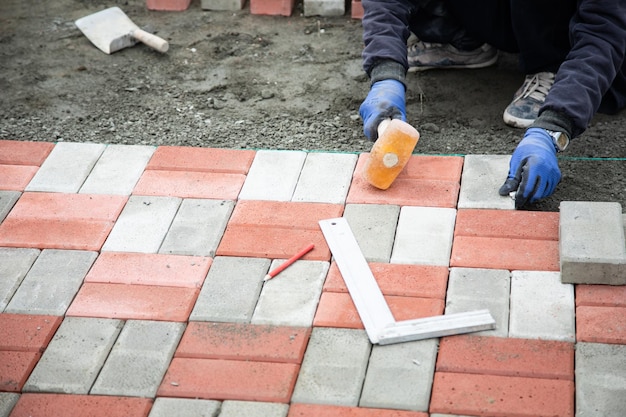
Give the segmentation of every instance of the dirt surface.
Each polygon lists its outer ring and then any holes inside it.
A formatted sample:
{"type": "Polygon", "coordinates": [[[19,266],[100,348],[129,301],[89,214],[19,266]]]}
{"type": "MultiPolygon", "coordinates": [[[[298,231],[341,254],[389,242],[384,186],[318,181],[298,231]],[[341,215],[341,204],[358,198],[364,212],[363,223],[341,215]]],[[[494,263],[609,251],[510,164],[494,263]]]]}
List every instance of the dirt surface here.
{"type": "MultiPolygon", "coordinates": [[[[349,9],[343,17],[303,17],[302,0],[298,1],[292,17],[251,15],[248,6],[238,12],[201,10],[200,0],[193,0],[189,9],[182,12],[147,11],[144,0],[95,0],[1,0],[0,5],[0,139],[47,141],[69,141],[123,144],[175,145],[245,149],[276,149],[366,152],[372,145],[363,135],[358,109],[370,86],[361,68],[362,29],[360,20],[351,19],[349,9]],[[108,56],[94,47],[73,24],[76,19],[117,4],[140,26],[170,41],[170,50],[164,55],[139,44],[108,56]]],[[[422,134],[415,153],[434,154],[511,154],[523,131],[504,126],[501,113],[524,78],[517,70],[516,55],[502,54],[498,65],[489,69],[460,71],[432,71],[408,76],[407,112],[409,120],[422,134]]],[[[562,200],[617,201],[626,209],[626,111],[616,116],[598,116],[584,135],[576,139],[560,160],[563,178],[554,196],[532,208],[555,211],[562,200]]]]}

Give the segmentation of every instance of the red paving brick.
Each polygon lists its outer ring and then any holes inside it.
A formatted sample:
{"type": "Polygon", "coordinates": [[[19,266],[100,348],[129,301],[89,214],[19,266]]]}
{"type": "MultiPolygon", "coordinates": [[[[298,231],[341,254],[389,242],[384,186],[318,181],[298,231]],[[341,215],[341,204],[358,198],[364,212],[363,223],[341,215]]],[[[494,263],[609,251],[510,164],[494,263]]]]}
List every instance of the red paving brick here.
{"type": "Polygon", "coordinates": [[[594,285],[575,285],[576,302],[576,306],[593,306],[616,307],[626,307],[626,286],[594,285]]]}
{"type": "Polygon", "coordinates": [[[364,14],[364,10],[362,4],[360,0],[352,0],[351,3],[351,18],[356,19],[362,19],[364,14]]]}
{"type": "Polygon", "coordinates": [[[576,331],[577,341],[582,342],[586,342],[616,344],[626,345],[626,307],[607,307],[581,306],[576,308],[576,331]]]}
{"type": "Polygon", "coordinates": [[[7,165],[0,165],[0,189],[6,191],[24,191],[24,190],[39,168],[35,166],[7,165]]]}
{"type": "Polygon", "coordinates": [[[236,200],[245,180],[246,176],[241,174],[181,171],[145,170],[132,192],[134,195],[155,196],[171,196],[185,198],[196,198],[213,199],[236,200]]]}
{"type": "Polygon", "coordinates": [[[4,391],[13,392],[20,392],[22,388],[41,355],[39,352],[0,351],[0,392],[4,391]]]}
{"type": "Polygon", "coordinates": [[[43,352],[52,338],[62,321],[62,317],[58,316],[2,313],[0,316],[0,351],[18,351],[43,352]]]}
{"type": "MultiPolygon", "coordinates": [[[[325,292],[322,293],[314,319],[314,326],[325,327],[355,328],[363,329],[364,327],[362,322],[350,295],[346,293],[325,292]]],[[[385,296],[385,299],[396,321],[408,320],[435,316],[443,314],[444,307],[444,301],[440,299],[392,296],[385,296]]]]}
{"type": "Polygon", "coordinates": [[[319,221],[324,219],[341,217],[344,209],[343,205],[318,203],[284,202],[244,200],[237,202],[228,224],[230,226],[253,226],[271,228],[292,229],[319,230],[319,221]]]}
{"type": "Polygon", "coordinates": [[[84,283],[67,312],[66,316],[96,317],[103,318],[150,320],[157,320],[181,322],[188,320],[200,289],[190,288],[168,287],[141,285],[108,284],[100,283],[84,283]]]}
{"type": "Polygon", "coordinates": [[[150,10],[169,11],[185,11],[189,6],[192,0],[146,0],[146,8],[150,10]]]}
{"type": "Polygon", "coordinates": [[[288,363],[276,363],[252,361],[179,358],[174,357],[158,391],[158,396],[229,400],[262,401],[288,403],[293,390],[299,369],[299,365],[288,363]]]}
{"type": "Polygon", "coordinates": [[[462,267],[496,269],[519,270],[560,271],[559,254],[559,241],[482,237],[455,236],[453,243],[450,262],[450,267],[462,267]]]}
{"type": "Polygon", "coordinates": [[[544,240],[559,240],[559,213],[553,212],[520,211],[510,210],[466,209],[460,209],[457,213],[456,223],[454,232],[455,236],[497,237],[502,238],[544,240]]]}
{"type": "Polygon", "coordinates": [[[209,257],[172,255],[164,254],[127,253],[121,252],[102,252],[96,260],[85,278],[85,282],[92,282],[126,284],[133,284],[195,288],[201,288],[213,259],[209,257]]]}
{"type": "Polygon", "coordinates": [[[305,404],[295,403],[290,406],[288,417],[377,417],[428,417],[428,413],[410,411],[383,409],[352,407],[327,405],[305,404]]]}
{"type": "MultiPolygon", "coordinates": [[[[374,276],[381,291],[385,295],[394,295],[412,297],[435,298],[445,299],[448,276],[448,268],[443,266],[411,265],[380,263],[373,262],[368,264],[374,276]]],[[[341,292],[348,292],[345,282],[335,261],[331,265],[324,284],[324,291],[341,292]]]]}
{"type": "Polygon", "coordinates": [[[59,417],[78,416],[101,417],[146,417],[151,409],[153,400],[146,398],[138,398],[111,396],[57,394],[41,394],[23,393],[19,399],[9,417],[59,417]]]}
{"type": "Polygon", "coordinates": [[[156,149],[149,162],[146,169],[151,170],[180,171],[189,171],[223,173],[240,174],[247,174],[255,156],[256,152],[251,150],[235,150],[211,148],[183,147],[177,146],[161,146],[156,149]]]}
{"type": "Polygon", "coordinates": [[[448,372],[481,374],[573,380],[574,376],[574,344],[565,342],[508,338],[470,336],[462,336],[446,337],[441,339],[436,367],[437,371],[448,372]]]}
{"type": "Polygon", "coordinates": [[[311,332],[310,328],[232,323],[189,322],[175,355],[175,357],[244,360],[271,362],[301,363],[311,332]]]}
{"type": "Polygon", "coordinates": [[[19,165],[40,166],[45,160],[54,147],[54,143],[44,142],[16,141],[10,140],[0,140],[0,165],[4,164],[11,165],[19,165]]]}
{"type": "Polygon", "coordinates": [[[574,417],[574,382],[569,380],[546,379],[439,372],[435,372],[430,408],[430,413],[438,413],[460,415],[489,416],[524,417],[574,417]]]}
{"type": "Polygon", "coordinates": [[[250,0],[250,13],[257,15],[274,15],[291,16],[293,9],[295,5],[295,0],[250,0]]]}

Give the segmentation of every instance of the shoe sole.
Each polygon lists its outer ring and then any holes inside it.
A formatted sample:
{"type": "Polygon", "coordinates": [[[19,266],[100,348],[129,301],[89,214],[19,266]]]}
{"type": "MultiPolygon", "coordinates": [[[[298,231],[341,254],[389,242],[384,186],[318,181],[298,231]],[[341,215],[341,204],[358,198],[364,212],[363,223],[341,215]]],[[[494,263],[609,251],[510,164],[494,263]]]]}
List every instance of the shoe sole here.
{"type": "Polygon", "coordinates": [[[513,116],[509,114],[505,111],[503,115],[503,120],[506,125],[517,128],[527,128],[531,126],[535,119],[531,120],[527,119],[523,119],[513,116]]]}
{"type": "Polygon", "coordinates": [[[488,67],[493,65],[498,61],[498,56],[496,56],[488,61],[483,62],[474,64],[452,65],[438,66],[409,66],[408,72],[423,72],[428,70],[441,69],[476,69],[488,67]]]}

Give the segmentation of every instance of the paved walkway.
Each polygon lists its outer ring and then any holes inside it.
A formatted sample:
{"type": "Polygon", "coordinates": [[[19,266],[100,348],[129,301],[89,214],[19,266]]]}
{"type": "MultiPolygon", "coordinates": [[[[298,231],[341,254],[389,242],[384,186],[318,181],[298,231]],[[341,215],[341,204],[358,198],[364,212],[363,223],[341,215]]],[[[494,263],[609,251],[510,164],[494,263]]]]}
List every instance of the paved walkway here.
{"type": "Polygon", "coordinates": [[[365,155],[62,143],[0,142],[0,416],[151,416],[273,417],[626,416],[626,287],[561,284],[559,272],[559,213],[514,211],[512,199],[494,193],[507,170],[508,156],[413,156],[403,174],[387,192],[372,189],[359,178],[365,155]],[[370,344],[319,226],[319,219],[346,217],[397,321],[488,308],[498,324],[493,331],[381,346],[370,344]],[[273,279],[263,283],[266,272],[311,242],[316,248],[273,279]]]}

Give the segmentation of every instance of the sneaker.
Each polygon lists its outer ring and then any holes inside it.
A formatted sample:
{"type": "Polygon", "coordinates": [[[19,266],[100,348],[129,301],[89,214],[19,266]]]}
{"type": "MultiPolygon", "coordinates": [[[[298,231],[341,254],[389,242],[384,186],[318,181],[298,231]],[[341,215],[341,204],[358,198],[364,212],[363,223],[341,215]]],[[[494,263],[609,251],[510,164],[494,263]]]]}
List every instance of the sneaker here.
{"type": "Polygon", "coordinates": [[[550,72],[540,72],[535,74],[527,75],[523,84],[514,95],[513,100],[505,110],[503,115],[503,119],[506,124],[513,127],[526,128],[530,126],[538,116],[538,112],[554,82],[555,74],[550,72]]]}
{"type": "Polygon", "coordinates": [[[419,40],[409,46],[407,50],[407,54],[409,65],[409,72],[422,71],[432,69],[463,69],[482,68],[495,64],[498,58],[498,53],[497,49],[487,44],[471,51],[462,51],[449,44],[430,43],[419,40]]]}

